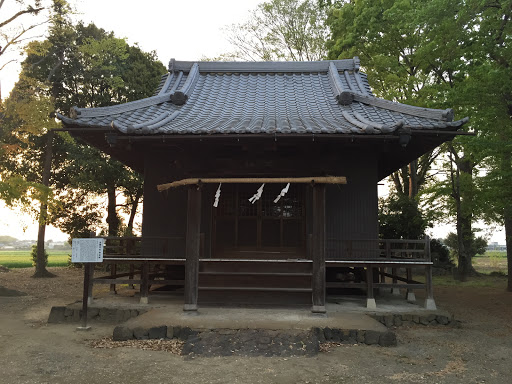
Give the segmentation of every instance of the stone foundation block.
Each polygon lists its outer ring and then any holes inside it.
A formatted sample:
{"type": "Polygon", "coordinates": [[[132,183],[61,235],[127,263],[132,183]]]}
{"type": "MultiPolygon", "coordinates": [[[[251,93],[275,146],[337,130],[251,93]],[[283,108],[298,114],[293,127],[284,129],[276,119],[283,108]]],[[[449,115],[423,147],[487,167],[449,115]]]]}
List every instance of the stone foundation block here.
{"type": "Polygon", "coordinates": [[[143,339],[148,339],[148,329],[141,327],[135,327],[133,330],[133,334],[135,338],[140,340],[143,339]]]}
{"type": "Polygon", "coordinates": [[[389,328],[393,326],[395,321],[394,320],[394,316],[392,315],[387,315],[385,316],[384,317],[384,325],[389,328]]]}
{"type": "Polygon", "coordinates": [[[82,314],[82,310],[78,309],[75,309],[73,312],[72,318],[71,321],[75,322],[79,322],[81,319],[82,314]]]}
{"type": "Polygon", "coordinates": [[[148,335],[149,339],[162,339],[166,338],[167,334],[167,326],[159,326],[157,327],[153,327],[148,330],[148,335]]]}
{"type": "Polygon", "coordinates": [[[51,310],[48,320],[48,323],[60,323],[65,321],[65,313],[66,307],[52,307],[51,310]]]}
{"type": "Polygon", "coordinates": [[[125,326],[117,326],[114,328],[113,335],[113,340],[116,341],[121,341],[130,340],[134,338],[134,334],[133,330],[125,326]]]}
{"type": "Polygon", "coordinates": [[[381,337],[381,332],[371,330],[367,330],[365,336],[365,344],[370,345],[374,345],[379,343],[380,335],[381,337]]]}
{"type": "Polygon", "coordinates": [[[379,341],[379,345],[383,346],[384,347],[396,346],[397,344],[396,335],[392,332],[385,332],[380,334],[379,341]]]}

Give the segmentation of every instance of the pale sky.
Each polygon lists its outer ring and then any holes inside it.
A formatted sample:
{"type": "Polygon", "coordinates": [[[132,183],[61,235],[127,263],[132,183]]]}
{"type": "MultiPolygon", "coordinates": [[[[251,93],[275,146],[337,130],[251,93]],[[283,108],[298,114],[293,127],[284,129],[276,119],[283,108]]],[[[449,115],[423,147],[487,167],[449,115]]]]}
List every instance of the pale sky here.
{"type": "MultiPolygon", "coordinates": [[[[155,51],[162,62],[166,66],[171,58],[178,60],[198,60],[204,57],[214,57],[232,50],[221,28],[234,23],[239,23],[246,20],[250,11],[264,0],[198,0],[180,1],[170,0],[166,1],[158,0],[69,0],[78,13],[76,19],[86,23],[93,22],[98,26],[108,31],[114,31],[117,37],[126,38],[129,44],[137,43],[145,51],[155,51]]],[[[0,201],[0,235],[8,235],[23,239],[37,239],[37,224],[30,216],[8,209],[0,201]]],[[[6,97],[16,81],[20,65],[10,63],[0,74],[2,97],[6,97]]],[[[53,228],[48,226],[45,239],[66,240],[68,236],[53,228]]],[[[431,232],[434,237],[444,237],[448,231],[455,229],[440,224],[431,232]]],[[[491,231],[491,241],[505,242],[503,231],[491,231]]],[[[386,194],[386,187],[379,187],[379,194],[386,194]]],[[[39,29],[33,36],[44,33],[44,29],[39,29]]],[[[7,58],[13,58],[20,53],[13,53],[7,58]]],[[[7,1],[6,5],[15,1],[7,1]]]]}

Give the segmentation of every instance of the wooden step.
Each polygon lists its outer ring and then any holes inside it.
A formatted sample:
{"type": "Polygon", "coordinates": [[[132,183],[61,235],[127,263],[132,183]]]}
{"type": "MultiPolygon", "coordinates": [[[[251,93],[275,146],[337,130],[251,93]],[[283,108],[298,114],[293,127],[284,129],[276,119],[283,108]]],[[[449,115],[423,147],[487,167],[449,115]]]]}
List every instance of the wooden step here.
{"type": "Polygon", "coordinates": [[[255,273],[249,272],[199,272],[199,286],[222,287],[251,287],[300,288],[311,288],[311,273],[267,273],[259,272],[255,273]]]}
{"type": "Polygon", "coordinates": [[[312,263],[307,260],[239,260],[211,259],[209,260],[201,260],[199,268],[199,289],[198,299],[199,303],[212,303],[225,305],[236,304],[271,304],[310,305],[312,293],[311,285],[312,279],[312,263]]]}
{"type": "Polygon", "coordinates": [[[298,288],[276,287],[234,287],[236,286],[230,287],[212,287],[200,286],[198,289],[201,291],[230,291],[263,292],[303,292],[305,293],[313,291],[311,288],[298,288]]]}
{"type": "Polygon", "coordinates": [[[310,273],[312,270],[312,262],[307,260],[293,261],[258,261],[252,260],[248,261],[216,259],[211,259],[209,260],[201,260],[199,267],[199,272],[248,272],[255,273],[259,272],[264,273],[310,273]]]}
{"type": "Polygon", "coordinates": [[[282,289],[278,290],[274,289],[254,287],[245,287],[245,289],[235,289],[241,287],[233,287],[234,289],[229,289],[218,287],[201,287],[199,291],[198,298],[198,305],[211,304],[227,306],[238,305],[268,305],[293,306],[302,305],[307,306],[311,305],[312,299],[312,294],[310,289],[282,289]]]}

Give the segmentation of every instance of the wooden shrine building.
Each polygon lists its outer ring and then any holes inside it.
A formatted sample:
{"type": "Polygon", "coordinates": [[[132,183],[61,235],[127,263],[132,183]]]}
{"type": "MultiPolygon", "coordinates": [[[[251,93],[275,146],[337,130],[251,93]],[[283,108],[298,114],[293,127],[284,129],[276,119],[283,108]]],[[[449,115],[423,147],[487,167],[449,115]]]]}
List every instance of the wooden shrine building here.
{"type": "MultiPolygon", "coordinates": [[[[132,265],[131,282],[140,282],[142,299],[147,298],[148,286],[167,284],[184,287],[184,310],[195,311],[203,301],[249,303],[258,301],[280,303],[311,303],[313,312],[325,312],[326,288],[358,287],[367,290],[369,308],[375,305],[373,293],[375,287],[427,289],[427,307],[434,308],[431,281],[431,264],[428,241],[379,240],[377,184],[380,180],[444,142],[453,139],[467,119],[453,121],[453,110],[426,109],[383,100],[373,95],[365,74],[360,72],[358,58],[346,60],[311,62],[188,62],[171,60],[168,73],[162,79],[154,96],[120,105],[100,108],[73,108],[69,117],[57,115],[71,133],[144,175],[144,194],[141,246],[105,258],[112,263],[128,262],[132,265]],[[426,283],[413,282],[410,271],[413,266],[425,268],[426,283]]],[[[112,284],[117,275],[94,281],[112,284]]]]}

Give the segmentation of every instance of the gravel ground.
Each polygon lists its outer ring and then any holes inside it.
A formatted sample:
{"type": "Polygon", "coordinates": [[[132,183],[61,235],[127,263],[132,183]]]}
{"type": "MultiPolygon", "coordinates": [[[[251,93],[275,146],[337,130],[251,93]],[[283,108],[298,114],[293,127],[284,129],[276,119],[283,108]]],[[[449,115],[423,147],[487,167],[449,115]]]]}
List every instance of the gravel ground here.
{"type": "Polygon", "coordinates": [[[397,329],[398,346],[393,348],[359,345],[331,345],[327,350],[313,357],[240,357],[186,358],[172,353],[173,346],[159,351],[131,345],[108,348],[96,348],[103,338],[112,335],[113,325],[95,324],[90,332],[75,331],[76,325],[68,324],[47,325],[46,320],[52,305],[65,305],[81,299],[82,271],[63,268],[50,268],[58,277],[51,279],[32,279],[33,269],[22,269],[0,272],[0,286],[26,293],[26,296],[2,296],[0,292],[0,383],[75,383],[218,383],[374,383],[508,383],[512,381],[512,293],[505,292],[506,280],[493,287],[474,288],[436,287],[435,294],[438,306],[451,312],[461,321],[461,327],[414,327],[397,329]]]}

